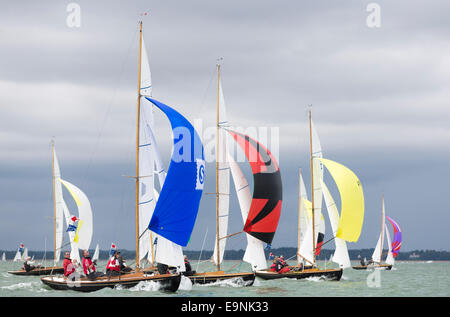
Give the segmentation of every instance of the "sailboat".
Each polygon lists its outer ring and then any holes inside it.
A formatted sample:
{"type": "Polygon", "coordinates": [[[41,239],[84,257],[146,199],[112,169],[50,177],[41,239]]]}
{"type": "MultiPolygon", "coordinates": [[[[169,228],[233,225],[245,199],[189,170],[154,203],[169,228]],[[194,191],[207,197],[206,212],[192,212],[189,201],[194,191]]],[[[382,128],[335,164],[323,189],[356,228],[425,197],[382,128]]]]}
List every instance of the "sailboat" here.
{"type": "MultiPolygon", "coordinates": [[[[54,265],[47,267],[37,267],[27,273],[25,270],[13,271],[8,272],[17,275],[40,275],[59,274],[64,272],[64,268],[57,265],[60,260],[60,255],[63,241],[64,225],[64,218],[66,223],[71,247],[71,259],[76,259],[80,264],[79,249],[88,249],[91,241],[93,228],[92,211],[88,198],[79,188],[67,181],[62,179],[60,171],[58,159],[56,155],[54,142],[52,140],[51,145],[52,151],[53,181],[53,206],[54,213],[53,217],[54,221],[54,265]],[[73,198],[78,208],[78,217],[71,215],[63,197],[62,190],[62,185],[66,188],[73,198]]],[[[25,249],[25,253],[28,251],[25,249]]]]}
{"type": "Polygon", "coordinates": [[[402,237],[401,230],[398,224],[390,217],[385,215],[384,195],[382,201],[382,209],[381,230],[380,235],[378,241],[371,258],[367,263],[362,263],[365,261],[361,261],[361,264],[357,266],[353,266],[353,269],[360,270],[379,268],[389,270],[391,270],[399,251],[400,250],[402,237]],[[388,248],[388,253],[384,264],[382,262],[384,239],[385,234],[386,235],[388,248]],[[394,239],[392,243],[391,242],[389,231],[385,222],[386,217],[392,226],[394,231],[394,239]]]}
{"type": "Polygon", "coordinates": [[[21,261],[23,260],[24,248],[24,244],[22,243],[21,242],[16,252],[15,256],[13,260],[14,262],[21,261]]]}
{"type": "MultiPolygon", "coordinates": [[[[142,41],[142,21],[140,21],[139,50],[139,68],[137,114],[136,157],[136,183],[135,187],[136,199],[135,215],[136,223],[136,270],[131,273],[108,277],[99,277],[92,281],[83,277],[74,282],[62,277],[57,278],[49,277],[40,279],[43,283],[55,289],[66,290],[70,289],[78,291],[90,292],[107,287],[113,288],[117,286],[132,287],[142,282],[159,282],[160,290],[174,292],[178,289],[181,279],[181,275],[178,271],[161,274],[152,271],[147,273],[141,266],[141,252],[148,253],[151,246],[150,240],[140,241],[144,237],[149,236],[150,231],[172,243],[172,254],[181,254],[181,247],[187,245],[194,226],[203,189],[205,165],[204,159],[203,146],[199,136],[189,121],[177,111],[161,102],[148,97],[145,91],[151,87],[142,85],[142,81],[149,72],[145,72],[141,78],[143,48],[142,41]],[[148,115],[152,113],[154,105],[158,108],[169,118],[172,129],[174,149],[165,181],[155,206],[146,210],[140,206],[154,204],[154,198],[141,200],[154,192],[147,190],[147,179],[153,177],[153,162],[141,152],[151,155],[151,151],[141,151],[141,148],[149,148],[149,144],[141,144],[140,138],[144,130],[151,133],[151,122],[148,115]],[[152,167],[150,171],[140,171],[141,164],[140,160],[150,160],[145,163],[152,167]],[[149,215],[145,212],[149,210],[153,212],[149,215]],[[147,217],[145,221],[143,217],[147,217]]],[[[169,265],[173,264],[161,257],[157,262],[169,265]]]]}
{"type": "Polygon", "coordinates": [[[247,136],[228,129],[228,123],[226,116],[225,105],[220,77],[220,63],[217,63],[217,105],[216,128],[216,193],[216,235],[214,252],[211,259],[216,266],[216,271],[196,273],[188,276],[193,283],[206,284],[233,279],[241,279],[246,287],[253,285],[255,277],[254,270],[267,267],[262,242],[271,243],[279,219],[281,208],[281,179],[277,163],[268,150],[256,141],[247,136]],[[221,269],[227,238],[246,231],[247,245],[243,260],[251,264],[253,272],[227,273],[221,269]],[[227,131],[243,149],[251,165],[254,176],[254,192],[252,197],[245,177],[237,164],[227,150],[227,131]],[[244,224],[244,230],[235,234],[227,235],[229,210],[230,182],[230,170],[232,174],[244,224]],[[259,161],[255,163],[249,159],[250,155],[253,159],[255,154],[269,159],[263,162],[259,161]],[[252,154],[248,153],[248,144],[252,147],[252,154]],[[269,199],[266,206],[260,201],[269,199]],[[265,194],[271,197],[259,197],[265,194]]]}
{"type": "Polygon", "coordinates": [[[274,272],[268,269],[256,271],[256,275],[264,279],[276,279],[285,277],[299,279],[310,277],[320,277],[331,280],[340,280],[344,268],[350,265],[347,249],[344,241],[354,242],[358,240],[362,226],[364,210],[364,202],[361,184],[356,176],[351,170],[339,163],[323,158],[319,141],[312,122],[310,110],[309,115],[311,166],[311,203],[306,198],[305,186],[299,170],[299,211],[298,232],[297,265],[290,267],[290,271],[283,273],[274,272]],[[319,234],[325,232],[321,228],[323,217],[321,213],[322,195],[324,195],[333,231],[333,238],[336,243],[336,251],[332,260],[340,265],[339,269],[322,269],[317,266],[316,259],[318,249],[325,244],[319,234]],[[323,181],[323,166],[327,167],[339,190],[341,197],[341,213],[340,217],[334,202],[328,190],[323,181]]]}
{"type": "Polygon", "coordinates": [[[2,261],[5,262],[6,260],[6,256],[5,252],[3,252],[2,257],[2,261]]]}

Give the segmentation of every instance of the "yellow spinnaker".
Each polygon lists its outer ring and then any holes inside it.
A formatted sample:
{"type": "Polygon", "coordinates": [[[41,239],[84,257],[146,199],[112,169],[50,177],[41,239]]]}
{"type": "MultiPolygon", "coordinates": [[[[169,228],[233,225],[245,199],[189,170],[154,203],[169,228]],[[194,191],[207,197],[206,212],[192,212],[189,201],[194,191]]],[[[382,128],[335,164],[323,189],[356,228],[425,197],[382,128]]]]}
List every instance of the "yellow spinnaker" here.
{"type": "Polygon", "coordinates": [[[327,168],[336,183],[340,193],[341,203],[341,210],[339,224],[336,236],[337,237],[350,242],[356,242],[359,238],[363,224],[364,214],[364,199],[363,190],[359,180],[355,174],[349,169],[343,165],[327,159],[318,158],[327,168]]]}

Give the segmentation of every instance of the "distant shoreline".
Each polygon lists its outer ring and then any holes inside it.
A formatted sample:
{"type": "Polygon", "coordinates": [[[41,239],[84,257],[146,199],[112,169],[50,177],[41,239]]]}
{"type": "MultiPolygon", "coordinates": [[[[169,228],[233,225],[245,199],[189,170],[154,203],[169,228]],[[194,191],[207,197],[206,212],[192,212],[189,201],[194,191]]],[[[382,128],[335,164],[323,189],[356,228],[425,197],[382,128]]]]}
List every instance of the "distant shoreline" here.
{"type": "MultiPolygon", "coordinates": [[[[447,262],[450,261],[450,251],[422,250],[415,250],[411,251],[400,252],[396,258],[397,261],[417,262],[422,261],[422,262],[431,261],[447,262]]],[[[292,247],[287,247],[283,248],[275,248],[264,251],[267,259],[269,258],[269,254],[272,253],[276,256],[283,255],[285,259],[296,259],[296,253],[297,249],[292,247]]],[[[184,250],[184,254],[188,256],[192,260],[209,260],[214,252],[210,250],[199,251],[195,250],[184,250]]],[[[370,259],[374,250],[373,248],[371,249],[349,249],[349,255],[351,260],[356,261],[362,258],[370,259]]],[[[224,260],[240,260],[243,258],[245,250],[239,249],[241,250],[226,250],[224,256],[224,260]]],[[[329,260],[334,252],[334,249],[323,249],[317,259],[318,261],[329,260]]],[[[125,258],[130,259],[135,259],[135,251],[131,250],[118,249],[125,258]]],[[[0,250],[0,257],[4,252],[8,261],[14,258],[16,251],[6,250],[0,250]]],[[[29,256],[33,256],[37,259],[42,259],[44,255],[44,251],[38,251],[28,250],[29,256]]],[[[109,256],[109,250],[100,250],[100,259],[107,259],[109,256]]],[[[53,259],[53,251],[47,251],[45,254],[46,259],[53,259]]],[[[387,253],[387,248],[383,253],[387,253]]],[[[90,250],[92,255],[94,250],[90,250]]]]}

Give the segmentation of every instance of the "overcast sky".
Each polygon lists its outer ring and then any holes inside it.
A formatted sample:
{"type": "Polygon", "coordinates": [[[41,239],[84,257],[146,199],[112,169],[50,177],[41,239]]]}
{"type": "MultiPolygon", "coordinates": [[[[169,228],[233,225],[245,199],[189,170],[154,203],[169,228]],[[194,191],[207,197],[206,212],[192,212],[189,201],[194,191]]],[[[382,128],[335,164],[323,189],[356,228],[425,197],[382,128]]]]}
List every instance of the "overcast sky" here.
{"type": "MultiPolygon", "coordinates": [[[[192,121],[201,119],[205,128],[215,123],[215,60],[222,56],[222,82],[230,123],[240,127],[264,127],[279,134],[279,143],[273,145],[278,156],[283,184],[283,204],[280,221],[272,246],[297,246],[298,169],[302,168],[309,195],[309,138],[307,127],[307,107],[312,103],[314,123],[321,140],[324,156],[348,166],[359,176],[365,195],[365,214],[363,230],[358,242],[348,244],[349,248],[374,248],[380,231],[381,198],[384,193],[387,213],[399,223],[403,231],[403,250],[424,249],[449,249],[449,226],[450,121],[450,3],[446,1],[271,1],[267,0],[231,1],[73,1],[81,7],[81,27],[69,27],[67,6],[71,1],[1,1],[0,14],[0,249],[14,250],[21,241],[32,250],[53,247],[53,209],[50,140],[54,138],[63,178],[81,188],[90,199],[94,215],[94,234],[92,244],[107,250],[113,241],[121,248],[134,249],[134,181],[122,175],[134,175],[138,41],[138,20],[143,18],[145,41],[152,73],[153,97],[174,107],[192,121]],[[380,10],[380,27],[368,27],[369,3],[378,3],[380,10]]],[[[205,249],[213,249],[215,230],[215,201],[213,195],[203,195],[195,228],[188,249],[200,249],[206,233],[205,249]]],[[[167,167],[172,144],[168,120],[158,111],[155,116],[157,137],[167,167]]],[[[243,230],[236,196],[232,194],[230,233],[243,230]]],[[[208,163],[206,192],[215,191],[214,165],[208,163]]],[[[230,238],[228,246],[232,249],[244,248],[244,236],[230,238]]],[[[241,166],[252,186],[249,165],[242,161],[241,166]]],[[[339,196],[329,175],[325,175],[337,202],[339,196]]],[[[76,208],[68,193],[64,191],[65,199],[75,215],[76,208]]],[[[332,228],[327,224],[327,240],[332,228]]]]}

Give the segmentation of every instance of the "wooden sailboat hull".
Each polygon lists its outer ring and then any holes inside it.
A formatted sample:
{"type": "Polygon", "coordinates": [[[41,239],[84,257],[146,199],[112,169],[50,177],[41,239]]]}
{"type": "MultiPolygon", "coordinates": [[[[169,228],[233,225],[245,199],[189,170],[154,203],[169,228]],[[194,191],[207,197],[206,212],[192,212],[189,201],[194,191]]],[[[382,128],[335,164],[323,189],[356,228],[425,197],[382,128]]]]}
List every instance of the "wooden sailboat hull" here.
{"type": "Polygon", "coordinates": [[[150,281],[157,282],[161,285],[159,290],[169,292],[175,292],[178,290],[181,280],[181,274],[148,275],[139,273],[126,274],[126,275],[108,278],[107,276],[97,278],[93,282],[84,277],[78,281],[70,282],[68,283],[66,278],[62,276],[56,277],[49,277],[49,276],[41,278],[41,281],[46,285],[56,290],[71,290],[83,292],[91,292],[106,288],[113,288],[120,285],[121,287],[130,288],[135,286],[142,281],[150,281]]]}
{"type": "Polygon", "coordinates": [[[361,266],[363,265],[355,266],[351,267],[356,270],[364,270],[378,268],[384,268],[386,270],[390,270],[392,269],[392,265],[388,264],[374,264],[376,265],[371,264],[369,265],[361,266]]]}
{"type": "Polygon", "coordinates": [[[27,276],[38,276],[47,275],[60,274],[64,273],[64,268],[62,267],[43,267],[39,268],[34,268],[33,270],[29,271],[28,272],[22,269],[17,271],[8,271],[9,274],[27,276]]]}
{"type": "Polygon", "coordinates": [[[322,277],[328,280],[334,280],[338,281],[341,277],[344,269],[325,269],[327,270],[309,268],[311,269],[307,269],[295,271],[290,271],[285,273],[281,273],[270,271],[269,269],[256,271],[255,273],[257,277],[267,280],[285,278],[302,279],[312,277],[322,277]]]}
{"type": "Polygon", "coordinates": [[[189,278],[193,284],[209,284],[222,281],[234,279],[241,279],[245,282],[245,286],[252,286],[254,282],[255,278],[254,272],[244,273],[226,273],[223,271],[216,272],[212,272],[196,273],[192,275],[184,275],[189,278]]]}

